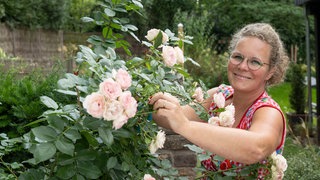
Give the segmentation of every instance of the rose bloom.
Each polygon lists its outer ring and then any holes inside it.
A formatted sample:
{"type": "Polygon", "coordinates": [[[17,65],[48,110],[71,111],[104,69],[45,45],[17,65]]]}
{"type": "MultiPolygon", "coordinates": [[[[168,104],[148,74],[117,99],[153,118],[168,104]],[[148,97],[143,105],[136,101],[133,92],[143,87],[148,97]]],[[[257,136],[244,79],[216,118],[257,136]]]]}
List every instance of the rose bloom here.
{"type": "Polygon", "coordinates": [[[220,92],[221,93],[214,94],[214,101],[218,107],[219,108],[223,108],[225,105],[225,99],[222,93],[220,92]]]}
{"type": "Polygon", "coordinates": [[[149,174],[145,174],[143,180],[157,180],[149,174]]]}
{"type": "Polygon", "coordinates": [[[149,41],[153,41],[158,35],[161,31],[162,34],[162,42],[164,45],[167,41],[168,42],[169,39],[167,34],[162,31],[158,29],[150,29],[147,33],[147,35],[145,36],[149,41]]]}
{"type": "Polygon", "coordinates": [[[158,131],[156,138],[156,144],[158,148],[163,148],[164,147],[165,139],[166,139],[164,131],[160,130],[161,131],[158,131]]]}
{"type": "Polygon", "coordinates": [[[176,51],[177,63],[179,64],[183,64],[184,62],[184,57],[183,52],[177,45],[175,48],[174,46],[175,53],[176,51]]]}
{"type": "Polygon", "coordinates": [[[177,60],[176,53],[173,47],[169,46],[163,46],[162,49],[162,55],[165,65],[169,66],[170,67],[171,67],[177,63],[177,60]]]}
{"type": "Polygon", "coordinates": [[[120,84],[114,81],[113,79],[109,78],[107,79],[101,83],[100,82],[99,88],[99,92],[104,95],[109,99],[116,99],[122,92],[122,90],[120,84]]]}
{"type": "Polygon", "coordinates": [[[122,115],[113,121],[113,128],[116,130],[120,128],[125,124],[127,123],[128,119],[128,117],[126,115],[122,114],[122,115]]]}
{"type": "Polygon", "coordinates": [[[271,168],[272,174],[272,179],[275,180],[282,180],[284,175],[284,171],[286,171],[287,167],[287,162],[285,158],[280,154],[278,154],[275,152],[271,154],[271,159],[272,157],[273,163],[271,168]]]}
{"type": "Polygon", "coordinates": [[[132,96],[130,91],[126,91],[122,93],[119,97],[119,101],[123,107],[126,115],[127,115],[128,118],[134,117],[137,111],[137,102],[132,96]]]}
{"type": "Polygon", "coordinates": [[[215,116],[214,116],[210,118],[209,117],[208,123],[216,126],[220,126],[220,121],[219,117],[215,116]]]}
{"type": "Polygon", "coordinates": [[[112,99],[108,101],[107,102],[105,105],[105,110],[103,116],[105,120],[109,121],[114,120],[116,120],[123,117],[121,116],[124,116],[124,109],[120,102],[116,100],[112,100],[112,99]]]}
{"type": "Polygon", "coordinates": [[[89,95],[84,99],[83,106],[87,111],[90,115],[96,118],[102,118],[103,116],[104,111],[105,107],[105,97],[101,94],[97,93],[93,93],[89,95]]]}
{"type": "Polygon", "coordinates": [[[232,115],[233,114],[234,117],[235,111],[235,107],[231,104],[225,107],[225,111],[229,111],[232,115]]]}
{"type": "Polygon", "coordinates": [[[158,148],[157,144],[155,140],[152,140],[149,146],[149,150],[151,154],[155,154],[155,153],[158,149],[158,148]]]}
{"type": "Polygon", "coordinates": [[[122,69],[119,69],[115,74],[115,78],[116,82],[120,84],[121,88],[124,90],[128,89],[131,85],[132,80],[129,74],[126,70],[122,69]]]}
{"type": "Polygon", "coordinates": [[[223,111],[225,112],[221,112],[219,115],[220,122],[220,126],[229,127],[231,127],[233,124],[235,120],[234,118],[234,114],[231,113],[233,112],[227,111],[223,111]]]}
{"type": "Polygon", "coordinates": [[[202,89],[199,87],[198,86],[195,90],[194,95],[193,93],[192,98],[195,98],[196,101],[200,103],[201,102],[204,100],[204,97],[202,89]]]}

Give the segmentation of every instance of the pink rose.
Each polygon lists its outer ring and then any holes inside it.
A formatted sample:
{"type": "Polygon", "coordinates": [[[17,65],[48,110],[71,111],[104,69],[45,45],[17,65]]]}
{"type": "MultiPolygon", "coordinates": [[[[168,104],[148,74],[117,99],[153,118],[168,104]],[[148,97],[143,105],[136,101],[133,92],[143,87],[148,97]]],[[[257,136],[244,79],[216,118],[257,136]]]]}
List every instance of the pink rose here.
{"type": "Polygon", "coordinates": [[[108,121],[115,120],[116,120],[120,118],[124,115],[124,109],[120,102],[116,100],[110,99],[112,100],[107,101],[107,103],[105,105],[105,110],[103,115],[104,119],[108,121]]]}
{"type": "Polygon", "coordinates": [[[161,130],[159,131],[158,132],[156,138],[156,144],[158,148],[163,148],[164,146],[165,141],[166,137],[165,132],[161,130]]]}
{"type": "Polygon", "coordinates": [[[214,94],[214,101],[218,107],[219,108],[224,108],[225,104],[225,99],[222,93],[221,92],[219,93],[214,94]]]}
{"type": "Polygon", "coordinates": [[[162,55],[164,62],[167,66],[171,67],[176,64],[177,60],[176,53],[173,47],[169,46],[163,46],[162,51],[162,55]]]}
{"type": "Polygon", "coordinates": [[[177,45],[175,48],[174,46],[175,53],[176,51],[177,63],[179,64],[183,64],[184,62],[184,57],[183,52],[177,45]]]}
{"type": "Polygon", "coordinates": [[[122,89],[125,90],[131,86],[132,79],[131,78],[129,74],[126,70],[120,69],[116,72],[115,77],[115,79],[117,83],[119,83],[122,89]]]}
{"type": "Polygon", "coordinates": [[[214,116],[210,118],[209,117],[208,123],[216,126],[220,126],[220,121],[219,117],[214,116]]]}
{"type": "Polygon", "coordinates": [[[104,111],[105,107],[105,99],[103,95],[98,93],[93,93],[89,95],[84,99],[83,106],[87,111],[90,115],[96,118],[102,118],[103,116],[104,111]]]}
{"type": "Polygon", "coordinates": [[[143,180],[157,180],[149,174],[145,174],[143,180]]]}
{"type": "Polygon", "coordinates": [[[148,31],[146,36],[145,37],[150,41],[156,40],[155,39],[161,31],[162,34],[162,42],[164,45],[167,41],[168,42],[169,39],[167,34],[162,31],[158,29],[152,29],[148,31]]]}
{"type": "Polygon", "coordinates": [[[153,139],[150,144],[149,146],[149,150],[151,154],[155,154],[158,149],[158,147],[156,142],[157,141],[153,139]]]}
{"type": "Polygon", "coordinates": [[[109,78],[107,79],[101,83],[100,82],[99,88],[99,92],[104,95],[109,99],[116,99],[122,92],[122,90],[120,84],[114,81],[113,79],[109,78]]]}
{"type": "Polygon", "coordinates": [[[233,126],[235,120],[234,115],[232,112],[228,111],[223,111],[225,112],[221,112],[219,115],[220,122],[220,126],[228,127],[232,127],[232,124],[233,126]]]}
{"type": "Polygon", "coordinates": [[[122,115],[113,121],[113,128],[116,130],[120,128],[125,124],[127,123],[128,119],[128,117],[126,115],[122,114],[122,115]]]}
{"type": "Polygon", "coordinates": [[[122,105],[128,118],[134,117],[137,111],[137,102],[132,96],[130,91],[126,91],[122,93],[119,98],[119,101],[122,105]]]}
{"type": "Polygon", "coordinates": [[[193,98],[198,102],[200,103],[201,102],[204,100],[204,97],[202,89],[199,87],[198,86],[195,90],[194,94],[192,95],[192,99],[193,98]]]}

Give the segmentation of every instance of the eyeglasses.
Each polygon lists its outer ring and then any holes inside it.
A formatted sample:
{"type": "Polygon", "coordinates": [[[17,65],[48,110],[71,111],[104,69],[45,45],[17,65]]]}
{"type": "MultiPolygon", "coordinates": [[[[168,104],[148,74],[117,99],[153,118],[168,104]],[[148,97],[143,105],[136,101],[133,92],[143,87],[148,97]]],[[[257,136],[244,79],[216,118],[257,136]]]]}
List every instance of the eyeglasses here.
{"type": "Polygon", "coordinates": [[[259,69],[264,65],[271,65],[266,63],[265,63],[258,59],[253,57],[249,59],[244,57],[242,54],[238,53],[232,53],[229,59],[229,60],[232,64],[237,65],[241,64],[246,58],[247,60],[247,65],[250,70],[255,71],[259,69]]]}

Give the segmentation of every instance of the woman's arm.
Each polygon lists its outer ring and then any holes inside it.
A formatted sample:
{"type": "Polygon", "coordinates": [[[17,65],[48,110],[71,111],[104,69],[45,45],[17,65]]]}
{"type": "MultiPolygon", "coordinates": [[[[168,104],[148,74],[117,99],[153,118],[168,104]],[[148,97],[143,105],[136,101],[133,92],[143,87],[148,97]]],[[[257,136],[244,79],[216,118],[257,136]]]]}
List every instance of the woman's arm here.
{"type": "Polygon", "coordinates": [[[157,112],[153,114],[155,122],[160,126],[170,129],[186,138],[191,142],[211,152],[228,159],[248,164],[255,163],[263,159],[272,153],[280,143],[282,138],[283,122],[282,116],[280,112],[274,108],[266,107],[261,108],[256,111],[250,129],[246,130],[216,126],[206,123],[201,123],[195,118],[191,120],[195,112],[185,112],[189,108],[181,107],[178,103],[174,103],[171,101],[167,101],[167,97],[163,98],[156,97],[155,99],[151,99],[150,104],[153,104],[157,112]]]}

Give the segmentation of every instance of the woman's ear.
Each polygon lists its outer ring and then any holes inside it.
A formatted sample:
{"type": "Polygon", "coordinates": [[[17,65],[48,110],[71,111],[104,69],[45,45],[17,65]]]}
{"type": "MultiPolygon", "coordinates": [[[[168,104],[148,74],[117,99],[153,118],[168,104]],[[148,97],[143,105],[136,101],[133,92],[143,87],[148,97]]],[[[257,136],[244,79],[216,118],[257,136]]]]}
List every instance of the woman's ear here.
{"type": "Polygon", "coordinates": [[[267,81],[272,77],[276,70],[274,67],[271,69],[270,69],[267,75],[265,80],[267,81]]]}

